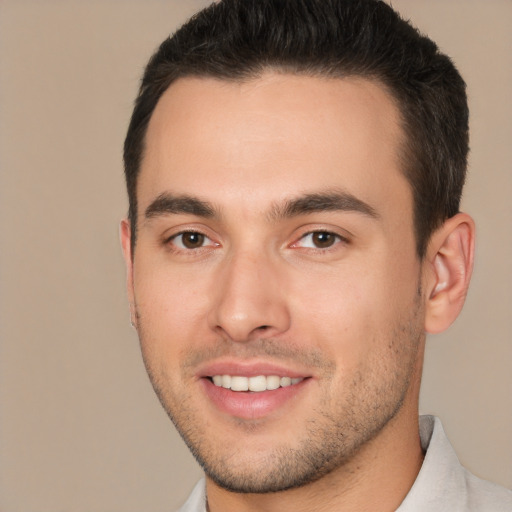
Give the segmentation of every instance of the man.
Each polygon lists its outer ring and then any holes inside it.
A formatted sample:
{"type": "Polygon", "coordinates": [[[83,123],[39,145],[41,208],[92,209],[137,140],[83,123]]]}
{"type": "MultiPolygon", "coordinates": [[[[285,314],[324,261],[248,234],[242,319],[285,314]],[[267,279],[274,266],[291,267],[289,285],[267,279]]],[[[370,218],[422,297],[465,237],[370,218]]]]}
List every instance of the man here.
{"type": "Polygon", "coordinates": [[[126,261],[132,322],[137,329],[149,377],[166,411],[206,474],[181,511],[371,511],[512,510],[511,492],[477,479],[460,467],[437,418],[418,418],[418,400],[426,332],[441,332],[453,322],[463,306],[473,263],[474,229],[472,218],[458,211],[468,153],[468,119],[465,84],[450,60],[383,2],[372,0],[225,0],[202,11],[163,44],[147,66],[125,143],[125,167],[130,205],[129,218],[122,223],[122,243],[126,261]]]}

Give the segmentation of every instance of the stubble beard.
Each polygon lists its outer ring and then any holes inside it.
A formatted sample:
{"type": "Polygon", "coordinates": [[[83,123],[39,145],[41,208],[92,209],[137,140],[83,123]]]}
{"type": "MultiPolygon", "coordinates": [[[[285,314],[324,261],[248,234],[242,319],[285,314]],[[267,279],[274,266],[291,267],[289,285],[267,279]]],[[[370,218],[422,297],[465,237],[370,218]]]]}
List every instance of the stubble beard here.
{"type": "MultiPolygon", "coordinates": [[[[168,379],[157,375],[143,350],[144,361],[151,381],[160,402],[188,447],[209,478],[222,488],[236,493],[273,493],[304,486],[314,482],[337,469],[347,467],[362,448],[379,435],[400,411],[409,392],[424,334],[422,326],[419,321],[422,309],[418,298],[408,319],[398,322],[390,338],[379,341],[388,344],[388,359],[383,361],[380,354],[372,358],[365,367],[356,373],[338,397],[335,392],[324,397],[310,415],[304,426],[297,426],[303,432],[301,439],[275,446],[254,458],[247,458],[243,448],[219,450],[201,420],[202,414],[192,406],[193,402],[186,396],[174,396],[168,379]]],[[[258,422],[240,420],[239,424],[241,435],[246,435],[246,446],[250,448],[251,436],[259,430],[258,422]]],[[[276,344],[274,348],[270,339],[261,345],[269,348],[263,354],[271,355],[280,351],[276,344]]],[[[143,341],[144,329],[138,328],[142,346],[146,345],[143,341]]],[[[222,442],[229,446],[230,442],[223,438],[222,442]]]]}

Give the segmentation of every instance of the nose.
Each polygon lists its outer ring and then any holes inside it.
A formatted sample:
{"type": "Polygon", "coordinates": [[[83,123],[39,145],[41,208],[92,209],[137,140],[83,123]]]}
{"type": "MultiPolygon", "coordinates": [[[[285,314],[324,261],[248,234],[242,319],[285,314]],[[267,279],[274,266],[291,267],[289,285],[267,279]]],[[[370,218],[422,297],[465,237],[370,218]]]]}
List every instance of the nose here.
{"type": "Polygon", "coordinates": [[[209,317],[210,327],[226,336],[233,341],[240,342],[249,341],[253,339],[274,337],[290,328],[290,312],[287,304],[285,288],[283,284],[283,275],[280,271],[277,264],[272,262],[270,257],[260,254],[250,254],[244,253],[233,256],[223,263],[216,276],[215,283],[214,298],[209,317]]]}

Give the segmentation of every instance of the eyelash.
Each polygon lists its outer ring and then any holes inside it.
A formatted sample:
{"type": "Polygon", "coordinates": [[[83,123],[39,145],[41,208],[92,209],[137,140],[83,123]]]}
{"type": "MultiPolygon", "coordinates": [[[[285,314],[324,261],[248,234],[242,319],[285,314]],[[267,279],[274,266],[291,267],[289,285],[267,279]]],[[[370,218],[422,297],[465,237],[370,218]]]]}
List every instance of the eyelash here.
{"type": "Polygon", "coordinates": [[[164,245],[170,246],[174,252],[179,252],[186,251],[184,252],[195,251],[206,248],[206,246],[202,245],[198,247],[188,247],[184,246],[183,241],[181,243],[182,247],[177,247],[175,240],[186,235],[196,235],[203,238],[203,242],[205,239],[211,241],[213,245],[217,246],[221,244],[219,244],[214,242],[205,234],[203,232],[190,229],[176,233],[169,237],[164,241],[164,245]]]}
{"type": "Polygon", "coordinates": [[[307,237],[312,237],[316,235],[326,235],[334,237],[334,241],[329,245],[325,247],[302,247],[307,250],[314,251],[323,253],[327,252],[331,250],[335,250],[336,246],[340,244],[348,244],[349,240],[345,237],[342,236],[337,233],[328,230],[316,229],[303,234],[298,240],[291,245],[292,248],[300,247],[299,244],[307,239],[307,237]]]}

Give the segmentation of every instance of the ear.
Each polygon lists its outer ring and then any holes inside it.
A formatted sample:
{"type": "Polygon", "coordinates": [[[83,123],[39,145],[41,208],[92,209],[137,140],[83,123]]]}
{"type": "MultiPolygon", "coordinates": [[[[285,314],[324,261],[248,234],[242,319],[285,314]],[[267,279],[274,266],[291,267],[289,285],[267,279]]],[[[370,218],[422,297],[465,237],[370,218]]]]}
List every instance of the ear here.
{"type": "Polygon", "coordinates": [[[470,216],[463,213],[459,213],[445,222],[432,236],[428,247],[426,256],[429,269],[426,286],[426,293],[425,330],[430,333],[439,333],[448,328],[458,316],[464,304],[473,268],[474,252],[475,228],[474,222],[470,216]]]}
{"type": "Polygon", "coordinates": [[[129,299],[131,323],[134,328],[137,329],[137,317],[135,307],[135,302],[133,280],[133,257],[131,245],[131,227],[128,219],[122,219],[120,226],[120,237],[123,255],[126,267],[126,282],[128,299],[129,299]]]}

